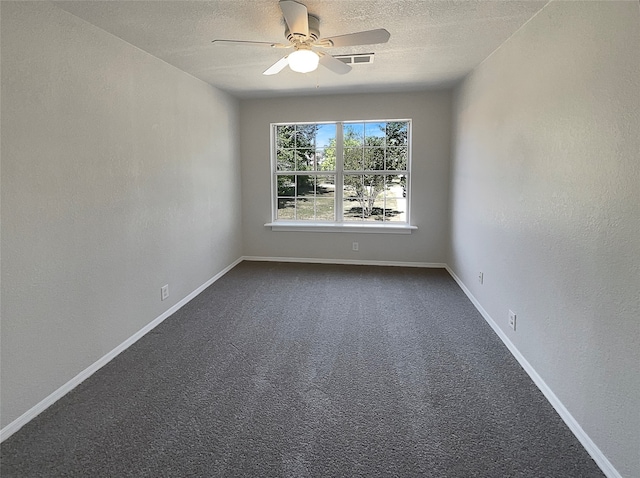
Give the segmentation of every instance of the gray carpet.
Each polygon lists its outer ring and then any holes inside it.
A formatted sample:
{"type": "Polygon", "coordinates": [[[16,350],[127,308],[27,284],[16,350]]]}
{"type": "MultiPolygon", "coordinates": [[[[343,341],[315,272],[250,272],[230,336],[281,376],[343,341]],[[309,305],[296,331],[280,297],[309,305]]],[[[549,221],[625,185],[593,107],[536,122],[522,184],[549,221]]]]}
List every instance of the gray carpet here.
{"type": "Polygon", "coordinates": [[[445,270],[433,269],[244,262],[1,445],[2,477],[60,476],[115,477],[201,476],[311,477],[391,476],[418,477],[603,477],[600,470],[445,270]]]}

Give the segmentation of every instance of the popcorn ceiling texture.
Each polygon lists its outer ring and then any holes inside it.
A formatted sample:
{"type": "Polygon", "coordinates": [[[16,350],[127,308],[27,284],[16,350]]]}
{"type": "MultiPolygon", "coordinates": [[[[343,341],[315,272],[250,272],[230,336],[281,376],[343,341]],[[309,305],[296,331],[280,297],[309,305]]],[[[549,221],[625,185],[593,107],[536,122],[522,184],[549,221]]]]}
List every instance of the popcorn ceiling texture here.
{"type": "Polygon", "coordinates": [[[303,1],[309,12],[320,16],[320,33],[325,37],[384,27],[392,34],[389,43],[327,50],[333,54],[364,53],[376,52],[376,60],[372,65],[359,65],[346,75],[336,75],[322,68],[305,75],[293,73],[287,68],[277,75],[266,77],[261,73],[288,51],[260,46],[210,44],[213,39],[233,39],[278,42],[284,41],[284,24],[277,0],[224,0],[220,1],[173,1],[150,2],[124,1],[59,1],[56,5],[207,82],[242,97],[349,92],[355,87],[359,92],[376,91],[406,91],[453,84],[481,62],[545,5],[547,1],[398,1],[378,0],[356,1],[303,1]]]}

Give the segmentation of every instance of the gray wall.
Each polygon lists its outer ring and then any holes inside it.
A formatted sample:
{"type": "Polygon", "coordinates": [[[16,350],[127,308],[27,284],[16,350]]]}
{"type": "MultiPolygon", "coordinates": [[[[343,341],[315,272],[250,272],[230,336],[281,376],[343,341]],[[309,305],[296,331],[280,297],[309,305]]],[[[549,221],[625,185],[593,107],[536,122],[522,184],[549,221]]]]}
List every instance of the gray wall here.
{"type": "Polygon", "coordinates": [[[622,475],[640,477],[640,54],[640,8],[638,2],[552,2],[468,77],[457,93],[455,112],[455,140],[452,170],[452,239],[450,265],[485,309],[622,475]],[[508,309],[517,312],[517,332],[507,328],[508,309]],[[477,281],[478,271],[484,271],[484,286],[477,281]]]}
{"type": "Polygon", "coordinates": [[[1,168],[2,268],[1,416],[3,426],[15,419],[240,257],[241,251],[237,100],[49,4],[26,2],[2,2],[1,46],[2,52],[1,168]],[[160,302],[160,286],[170,284],[170,299],[160,302]]]}
{"type": "Polygon", "coordinates": [[[285,257],[445,263],[448,244],[448,182],[451,134],[451,92],[419,92],[421,93],[337,95],[318,97],[242,100],[240,107],[241,156],[242,160],[244,255],[251,256],[285,257]],[[408,118],[413,119],[412,196],[411,212],[413,225],[419,228],[410,235],[290,232],[274,232],[263,225],[271,221],[270,183],[270,122],[335,121],[408,118]],[[353,252],[351,245],[354,240],[359,242],[359,252],[353,252]]]}

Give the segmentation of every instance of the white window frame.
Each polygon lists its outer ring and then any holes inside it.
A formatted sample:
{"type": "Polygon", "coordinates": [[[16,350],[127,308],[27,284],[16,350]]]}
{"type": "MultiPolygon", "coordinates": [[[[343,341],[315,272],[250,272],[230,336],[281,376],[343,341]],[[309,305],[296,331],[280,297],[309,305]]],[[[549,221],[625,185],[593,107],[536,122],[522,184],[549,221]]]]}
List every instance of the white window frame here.
{"type": "MultiPolygon", "coordinates": [[[[292,122],[270,123],[270,149],[271,163],[270,167],[271,183],[271,213],[272,221],[264,225],[275,231],[321,232],[347,232],[409,234],[418,228],[410,224],[411,192],[412,175],[411,171],[412,153],[412,119],[377,119],[375,120],[317,121],[305,122],[292,122]],[[343,132],[345,124],[360,123],[379,123],[383,122],[407,122],[407,169],[398,173],[406,176],[406,222],[368,221],[353,221],[345,220],[343,215],[344,157],[343,132]],[[336,124],[336,158],[334,203],[335,221],[285,220],[277,218],[278,194],[277,175],[277,127],[291,125],[308,125],[311,124],[317,125],[326,124],[336,124]]],[[[391,170],[380,170],[368,171],[350,171],[346,174],[393,174],[391,170]]]]}

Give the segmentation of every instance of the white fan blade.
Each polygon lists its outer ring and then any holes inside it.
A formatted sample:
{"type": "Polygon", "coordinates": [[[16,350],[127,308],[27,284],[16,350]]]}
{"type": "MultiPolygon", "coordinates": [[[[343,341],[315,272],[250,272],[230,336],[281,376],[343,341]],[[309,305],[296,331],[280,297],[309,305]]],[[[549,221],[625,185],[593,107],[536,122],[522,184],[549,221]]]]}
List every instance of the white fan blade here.
{"type": "Polygon", "coordinates": [[[273,65],[263,72],[263,75],[273,75],[278,73],[288,65],[288,55],[279,60],[274,64],[273,65]]]}
{"type": "Polygon", "coordinates": [[[320,57],[319,63],[333,72],[339,74],[345,74],[351,71],[352,67],[337,59],[330,55],[325,54],[321,54],[321,59],[320,57]]]}
{"type": "Polygon", "coordinates": [[[385,43],[390,39],[390,33],[385,29],[377,29],[375,30],[371,30],[337,36],[320,40],[318,43],[328,42],[333,47],[353,46],[370,44],[385,43]]]}
{"type": "Polygon", "coordinates": [[[270,46],[276,48],[287,48],[290,46],[275,42],[251,41],[239,40],[221,39],[217,39],[212,41],[212,43],[223,43],[240,44],[257,45],[261,45],[270,46]]]}
{"type": "Polygon", "coordinates": [[[281,0],[279,4],[284,17],[291,34],[298,34],[308,38],[309,33],[308,20],[308,12],[306,6],[293,0],[281,0]]]}

